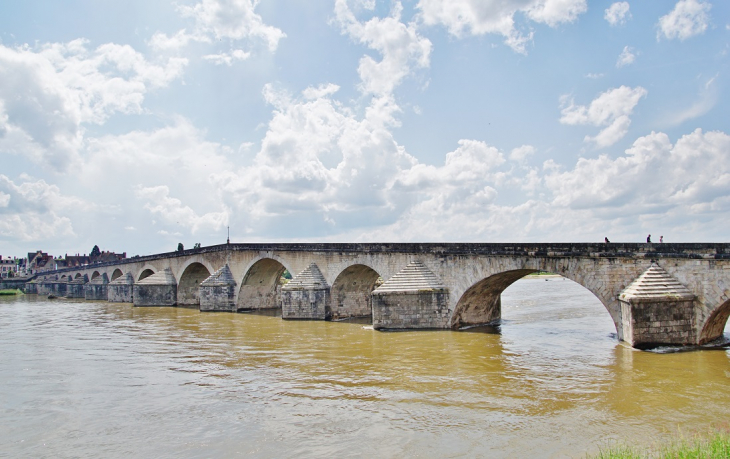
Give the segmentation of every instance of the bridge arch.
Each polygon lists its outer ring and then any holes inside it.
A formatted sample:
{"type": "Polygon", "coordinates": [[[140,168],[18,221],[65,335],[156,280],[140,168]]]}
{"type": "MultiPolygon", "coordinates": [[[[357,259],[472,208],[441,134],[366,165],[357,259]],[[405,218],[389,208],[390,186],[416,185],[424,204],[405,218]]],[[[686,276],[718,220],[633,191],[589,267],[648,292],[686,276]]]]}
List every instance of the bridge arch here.
{"type": "Polygon", "coordinates": [[[76,276],[75,274],[74,279],[78,279],[78,278],[82,277],[82,274],[80,273],[76,273],[76,276]]]}
{"type": "Polygon", "coordinates": [[[280,258],[273,256],[259,258],[251,262],[247,268],[239,290],[237,304],[237,308],[245,310],[270,309],[280,308],[281,304],[278,293],[280,280],[283,274],[288,268],[280,258]]]}
{"type": "Polygon", "coordinates": [[[177,290],[177,304],[180,306],[195,306],[200,304],[199,291],[200,283],[207,279],[211,274],[210,270],[203,263],[195,261],[190,261],[184,268],[177,278],[179,279],[177,290]]]}
{"type": "Polygon", "coordinates": [[[93,280],[101,275],[99,272],[100,271],[95,271],[92,273],[91,280],[93,280]]]}
{"type": "Polygon", "coordinates": [[[362,264],[353,264],[341,271],[332,284],[330,293],[331,299],[325,310],[325,317],[329,320],[336,320],[354,317],[372,317],[372,298],[371,293],[382,279],[379,273],[369,266],[362,264]]]}
{"type": "Polygon", "coordinates": [[[148,267],[144,267],[140,272],[137,277],[137,281],[140,281],[152,275],[156,272],[154,268],[148,267]]]}
{"type": "Polygon", "coordinates": [[[730,317],[730,300],[725,302],[712,312],[702,326],[700,335],[699,344],[704,344],[717,338],[722,336],[725,328],[730,317]]]}
{"type": "MultiPolygon", "coordinates": [[[[459,297],[452,315],[451,328],[456,329],[472,326],[487,324],[501,318],[501,293],[518,280],[530,274],[542,271],[535,269],[516,269],[493,274],[473,284],[459,297]]],[[[558,274],[580,285],[590,292],[597,298],[610,314],[617,334],[621,335],[621,328],[612,310],[611,305],[606,302],[600,293],[578,276],[574,276],[572,272],[565,271],[558,274]]]]}
{"type": "Polygon", "coordinates": [[[111,276],[110,282],[115,280],[123,275],[123,272],[121,271],[122,270],[118,268],[114,270],[111,276]]]}

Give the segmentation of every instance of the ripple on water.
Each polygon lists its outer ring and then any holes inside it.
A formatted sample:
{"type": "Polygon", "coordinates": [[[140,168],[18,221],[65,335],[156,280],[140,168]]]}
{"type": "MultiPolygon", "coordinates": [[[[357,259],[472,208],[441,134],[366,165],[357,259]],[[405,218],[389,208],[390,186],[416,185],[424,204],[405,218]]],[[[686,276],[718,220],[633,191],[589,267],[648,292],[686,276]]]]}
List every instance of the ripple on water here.
{"type": "Polygon", "coordinates": [[[385,333],[368,330],[358,323],[291,322],[272,316],[249,314],[201,314],[191,309],[143,308],[99,302],[17,300],[0,302],[0,397],[4,434],[0,439],[0,450],[12,456],[113,456],[199,457],[245,455],[260,456],[483,456],[581,456],[610,438],[642,443],[685,429],[700,428],[730,416],[730,358],[727,350],[663,354],[636,351],[616,342],[614,325],[604,307],[581,286],[561,280],[521,280],[503,294],[503,323],[489,330],[385,333]]]}

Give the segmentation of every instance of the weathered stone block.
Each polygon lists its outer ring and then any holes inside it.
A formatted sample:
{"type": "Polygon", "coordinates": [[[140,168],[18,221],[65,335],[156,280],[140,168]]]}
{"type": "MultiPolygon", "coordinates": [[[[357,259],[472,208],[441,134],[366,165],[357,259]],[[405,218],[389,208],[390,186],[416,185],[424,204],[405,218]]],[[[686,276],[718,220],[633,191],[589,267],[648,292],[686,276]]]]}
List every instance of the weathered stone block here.
{"type": "Polygon", "coordinates": [[[312,263],[304,270],[282,287],[281,291],[282,313],[282,319],[326,320],[327,306],[330,302],[330,288],[316,264],[312,263]]]}
{"type": "Polygon", "coordinates": [[[90,281],[85,286],[84,295],[85,293],[85,299],[90,300],[108,300],[108,287],[109,281],[106,273],[98,276],[90,281]]]}
{"type": "Polygon", "coordinates": [[[694,327],[695,317],[694,295],[689,290],[656,264],[652,266],[626,288],[620,295],[622,338],[633,346],[639,348],[644,348],[662,345],[685,345],[696,344],[697,339],[694,327]]]}
{"type": "Polygon", "coordinates": [[[227,264],[217,271],[201,283],[199,289],[200,307],[200,311],[225,311],[236,312],[237,309],[235,299],[235,295],[236,283],[227,264]]]}
{"type": "Polygon", "coordinates": [[[133,295],[133,302],[134,306],[174,306],[177,302],[177,283],[171,270],[169,268],[150,276],[134,284],[133,295]]]}
{"type": "Polygon", "coordinates": [[[134,279],[131,273],[127,272],[108,284],[107,289],[107,298],[109,302],[114,302],[133,303],[133,295],[134,279]]]}
{"type": "Polygon", "coordinates": [[[372,299],[373,329],[448,328],[451,316],[448,291],[438,278],[420,262],[413,261],[372,293],[372,299]]]}

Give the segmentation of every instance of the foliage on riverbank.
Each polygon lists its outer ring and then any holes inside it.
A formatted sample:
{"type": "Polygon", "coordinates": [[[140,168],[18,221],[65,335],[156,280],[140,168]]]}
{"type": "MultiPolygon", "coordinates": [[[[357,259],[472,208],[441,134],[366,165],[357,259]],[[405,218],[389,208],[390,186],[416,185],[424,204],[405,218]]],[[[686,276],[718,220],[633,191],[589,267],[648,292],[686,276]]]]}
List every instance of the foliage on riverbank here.
{"type": "Polygon", "coordinates": [[[625,445],[613,447],[602,451],[594,457],[598,459],[651,459],[655,458],[670,459],[725,459],[730,458],[730,429],[726,428],[722,430],[717,430],[706,436],[698,435],[691,439],[683,439],[676,440],[666,445],[662,445],[648,450],[644,450],[625,445]]]}
{"type": "Polygon", "coordinates": [[[20,295],[24,294],[23,293],[23,292],[17,289],[8,289],[4,290],[0,290],[0,296],[20,295]]]}

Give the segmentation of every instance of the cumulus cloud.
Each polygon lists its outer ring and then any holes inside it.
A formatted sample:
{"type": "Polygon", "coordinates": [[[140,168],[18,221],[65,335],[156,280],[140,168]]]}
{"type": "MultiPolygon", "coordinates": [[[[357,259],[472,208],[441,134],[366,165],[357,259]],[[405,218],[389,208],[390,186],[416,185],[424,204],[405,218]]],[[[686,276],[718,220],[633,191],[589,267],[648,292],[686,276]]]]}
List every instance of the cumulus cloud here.
{"type": "MultiPolygon", "coordinates": [[[[250,42],[260,41],[264,43],[270,52],[276,51],[279,41],[287,35],[278,28],[265,24],[261,16],[255,12],[259,0],[204,0],[192,6],[181,5],[178,9],[182,17],[193,19],[194,23],[192,30],[182,29],[170,36],[162,32],[155,33],[149,42],[150,46],[160,51],[178,50],[188,45],[191,41],[203,43],[213,43],[224,39],[229,42],[245,41],[250,42]]],[[[218,64],[223,63],[230,65],[227,60],[220,61],[213,59],[209,59],[218,64]]],[[[243,60],[239,57],[235,56],[231,53],[231,59],[243,60]]]]}
{"type": "Polygon", "coordinates": [[[278,221],[287,216],[298,216],[324,233],[329,232],[333,225],[344,224],[352,220],[362,221],[363,226],[394,217],[398,203],[392,201],[389,193],[398,172],[411,166],[415,161],[394,139],[390,130],[395,122],[392,114],[398,108],[390,97],[374,98],[362,118],[333,98],[337,86],[327,85],[305,90],[300,98],[281,93],[271,86],[266,88],[267,99],[275,104],[276,109],[270,121],[260,151],[255,155],[252,166],[216,174],[214,178],[228,206],[251,217],[247,226],[263,225],[278,221]]]}
{"type": "Polygon", "coordinates": [[[561,98],[562,109],[560,123],[568,125],[579,125],[606,126],[594,137],[586,136],[585,140],[594,143],[599,148],[610,146],[622,138],[627,132],[631,122],[630,116],[641,98],[646,97],[647,91],[641,87],[632,88],[625,86],[621,86],[602,93],[587,106],[575,104],[572,98],[565,96],[561,98]]]}
{"type": "Polygon", "coordinates": [[[680,0],[671,12],[659,19],[659,29],[657,33],[657,38],[676,39],[684,40],[693,36],[704,33],[708,26],[709,22],[709,12],[711,8],[711,4],[700,0],[680,0]]]}
{"type": "Polygon", "coordinates": [[[619,68],[628,65],[632,64],[636,58],[636,54],[634,54],[633,48],[629,46],[625,46],[622,52],[619,56],[616,65],[619,68]]]}
{"type": "Polygon", "coordinates": [[[0,79],[4,82],[0,87],[0,130],[6,135],[0,136],[0,151],[27,156],[39,163],[47,164],[58,170],[64,170],[77,159],[79,150],[83,145],[84,124],[103,124],[114,113],[140,113],[146,93],[150,90],[166,86],[174,79],[180,76],[187,60],[177,58],[170,59],[161,66],[150,62],[128,45],[105,44],[89,51],[87,41],[80,39],[65,43],[46,44],[34,49],[27,46],[11,48],[0,45],[0,79]]]}
{"type": "Polygon", "coordinates": [[[730,169],[725,158],[730,148],[730,136],[722,132],[706,132],[699,129],[682,137],[673,145],[665,133],[653,133],[637,139],[625,155],[615,159],[603,155],[595,159],[580,159],[573,170],[565,172],[556,172],[545,177],[546,184],[555,194],[554,204],[579,209],[612,207],[633,215],[640,214],[663,213],[673,208],[678,214],[686,211],[687,215],[699,213],[714,207],[727,206],[727,197],[730,192],[730,169]]]}
{"type": "Polygon", "coordinates": [[[586,0],[526,0],[511,2],[485,2],[478,0],[420,0],[417,6],[420,10],[425,25],[444,25],[452,35],[460,37],[467,33],[474,35],[495,34],[503,36],[506,44],[518,53],[526,53],[526,45],[533,39],[533,32],[520,30],[515,24],[515,16],[519,14],[532,21],[553,27],[574,21],[587,10],[586,0]]]}
{"type": "Polygon", "coordinates": [[[146,201],[144,208],[168,223],[180,226],[189,229],[192,234],[207,230],[216,231],[227,225],[229,216],[227,211],[215,212],[209,212],[199,216],[192,208],[183,204],[181,200],[169,196],[170,191],[168,186],[163,185],[152,187],[137,187],[134,194],[140,199],[146,201]]]}
{"type": "Polygon", "coordinates": [[[410,73],[412,65],[422,68],[428,67],[432,45],[428,39],[418,34],[416,23],[406,24],[400,21],[402,6],[400,2],[395,2],[390,16],[385,18],[375,17],[363,23],[359,21],[349,7],[346,0],[337,0],[335,6],[336,17],[344,32],[361,43],[378,52],[382,55],[382,59],[377,61],[370,56],[365,56],[359,61],[358,73],[361,79],[361,88],[363,92],[378,95],[390,94],[397,85],[410,73]]]}
{"type": "Polygon", "coordinates": [[[250,57],[250,53],[242,50],[233,50],[229,53],[223,53],[207,55],[203,55],[203,59],[208,60],[218,65],[224,65],[231,66],[234,61],[242,61],[247,59],[250,57]]]}
{"type": "Polygon", "coordinates": [[[83,210],[94,210],[94,205],[77,198],[63,195],[58,186],[50,185],[41,179],[37,180],[25,175],[20,178],[20,183],[16,183],[5,175],[0,174],[0,237],[18,239],[24,241],[46,240],[50,238],[74,235],[74,231],[70,219],[62,214],[71,208],[79,208],[83,210]]]}
{"type": "Polygon", "coordinates": [[[624,2],[617,2],[613,3],[610,7],[605,10],[604,19],[612,26],[616,26],[625,24],[630,18],[631,20],[630,6],[628,2],[622,1],[624,2]]]}

